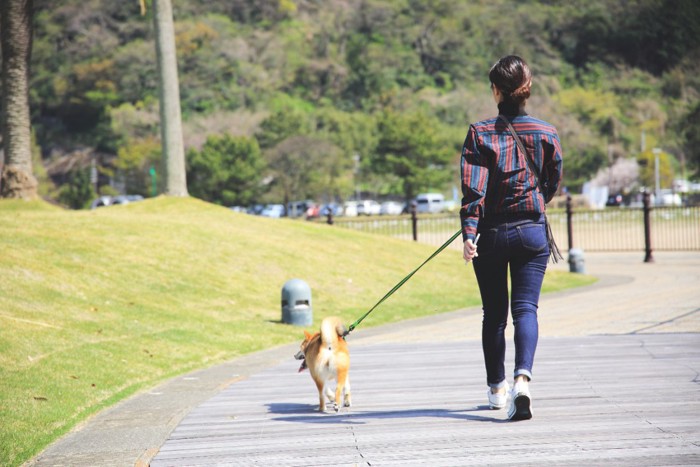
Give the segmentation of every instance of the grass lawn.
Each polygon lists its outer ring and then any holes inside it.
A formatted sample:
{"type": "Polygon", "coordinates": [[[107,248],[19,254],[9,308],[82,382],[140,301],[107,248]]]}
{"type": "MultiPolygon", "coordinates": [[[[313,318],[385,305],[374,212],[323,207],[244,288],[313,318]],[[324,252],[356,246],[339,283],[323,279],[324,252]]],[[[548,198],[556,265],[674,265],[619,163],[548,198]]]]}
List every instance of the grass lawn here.
{"type": "MultiPolygon", "coordinates": [[[[194,199],[162,198],[90,211],[65,211],[40,202],[0,201],[0,215],[0,385],[0,465],[20,465],[90,415],[130,395],[178,374],[219,363],[243,354],[298,340],[299,328],[280,323],[280,291],[288,279],[301,278],[312,287],[315,328],[323,316],[340,315],[349,325],[434,251],[434,247],[295,220],[252,217],[194,199]]],[[[448,249],[436,257],[362,323],[362,328],[480,304],[472,267],[465,267],[459,252],[448,249]]],[[[592,277],[554,272],[546,274],[546,292],[593,282],[592,277]]]]}

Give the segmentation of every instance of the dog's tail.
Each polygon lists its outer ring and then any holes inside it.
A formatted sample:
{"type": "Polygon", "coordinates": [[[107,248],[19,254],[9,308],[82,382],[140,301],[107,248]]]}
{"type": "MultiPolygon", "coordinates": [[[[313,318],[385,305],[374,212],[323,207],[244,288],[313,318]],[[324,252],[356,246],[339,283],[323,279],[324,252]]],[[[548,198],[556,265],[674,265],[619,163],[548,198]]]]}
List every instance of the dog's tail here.
{"type": "Polygon", "coordinates": [[[324,319],[321,324],[321,337],[322,341],[325,346],[333,346],[338,340],[344,336],[346,332],[346,328],[342,321],[338,318],[333,317],[324,319]]]}

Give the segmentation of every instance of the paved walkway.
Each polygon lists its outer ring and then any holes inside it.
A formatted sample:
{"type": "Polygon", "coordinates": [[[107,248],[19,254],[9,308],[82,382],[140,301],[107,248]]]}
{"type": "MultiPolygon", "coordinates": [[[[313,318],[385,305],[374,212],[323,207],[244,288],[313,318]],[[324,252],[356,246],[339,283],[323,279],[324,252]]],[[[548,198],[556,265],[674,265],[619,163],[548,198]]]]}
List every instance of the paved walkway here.
{"type": "Polygon", "coordinates": [[[276,348],[178,378],[102,412],[47,449],[28,465],[112,466],[129,465],[309,465],[460,465],[498,463],[613,464],[622,465],[700,464],[700,285],[700,253],[655,253],[655,264],[642,263],[643,254],[586,254],[586,271],[601,278],[595,286],[543,296],[540,306],[540,341],[533,384],[535,418],[528,422],[504,423],[505,412],[486,410],[484,374],[479,343],[480,310],[469,309],[378,328],[358,329],[350,338],[353,363],[353,410],[325,416],[314,412],[315,392],[308,374],[297,374],[292,345],[276,348]]]}

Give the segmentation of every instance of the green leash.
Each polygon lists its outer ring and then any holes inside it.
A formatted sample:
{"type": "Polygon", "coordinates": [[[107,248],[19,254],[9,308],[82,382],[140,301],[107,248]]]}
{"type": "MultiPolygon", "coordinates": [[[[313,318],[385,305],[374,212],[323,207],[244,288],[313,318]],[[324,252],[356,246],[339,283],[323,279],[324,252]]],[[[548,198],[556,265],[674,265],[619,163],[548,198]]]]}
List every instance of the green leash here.
{"type": "Polygon", "coordinates": [[[376,308],[384,301],[388,298],[404,284],[420,269],[427,263],[440,253],[462,233],[462,229],[460,229],[419,266],[399,282],[368,311],[353,323],[350,326],[343,337],[347,336],[351,332],[376,308]]]}

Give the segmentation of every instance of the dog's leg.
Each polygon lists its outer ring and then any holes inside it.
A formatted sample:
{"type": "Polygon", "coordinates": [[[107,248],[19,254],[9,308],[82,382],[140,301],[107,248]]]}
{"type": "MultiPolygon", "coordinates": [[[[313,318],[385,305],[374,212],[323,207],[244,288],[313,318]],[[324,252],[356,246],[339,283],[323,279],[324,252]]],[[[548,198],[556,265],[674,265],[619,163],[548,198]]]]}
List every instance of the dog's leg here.
{"type": "Polygon", "coordinates": [[[325,384],[323,381],[319,380],[315,380],[317,387],[319,395],[319,411],[321,412],[325,412],[326,408],[326,403],[324,395],[325,389],[325,384]]]}
{"type": "Polygon", "coordinates": [[[335,406],[336,412],[340,410],[341,405],[341,401],[344,393],[346,394],[345,399],[343,403],[344,406],[349,407],[348,400],[349,392],[349,388],[348,384],[349,380],[348,370],[345,368],[339,368],[337,374],[337,385],[335,395],[335,406]]]}
{"type": "Polygon", "coordinates": [[[351,391],[350,386],[349,375],[347,375],[346,378],[344,389],[344,406],[347,407],[351,407],[351,391]]]}
{"type": "Polygon", "coordinates": [[[335,396],[334,392],[328,384],[326,384],[325,387],[325,395],[326,397],[329,402],[333,402],[335,400],[335,396]]]}

